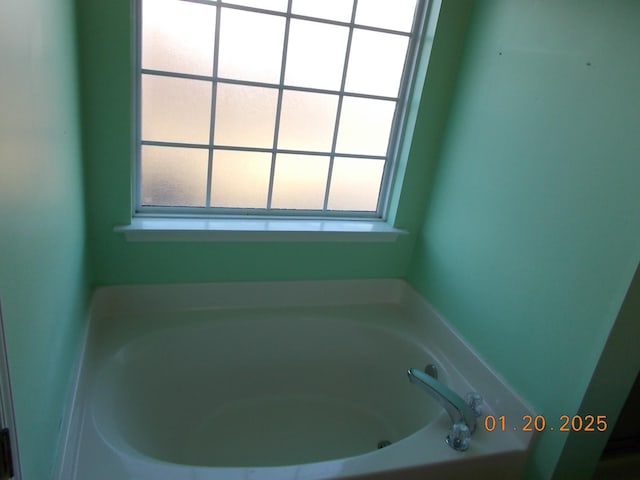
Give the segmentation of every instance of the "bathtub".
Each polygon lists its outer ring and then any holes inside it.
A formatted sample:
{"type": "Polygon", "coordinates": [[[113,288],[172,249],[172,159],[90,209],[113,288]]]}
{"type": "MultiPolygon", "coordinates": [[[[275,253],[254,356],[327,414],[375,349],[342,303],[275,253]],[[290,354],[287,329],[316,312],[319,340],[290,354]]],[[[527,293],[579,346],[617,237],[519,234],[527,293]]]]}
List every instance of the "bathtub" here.
{"type": "Polygon", "coordinates": [[[359,478],[419,479],[429,474],[443,478],[519,478],[532,440],[531,432],[487,430],[481,416],[467,452],[454,451],[444,441],[452,422],[440,404],[407,381],[407,368],[436,365],[439,380],[461,395],[473,390],[484,397],[484,414],[518,419],[533,412],[407,284],[398,280],[287,282],[115,287],[101,289],[94,295],[88,332],[69,415],[57,473],[58,480],[153,480],[165,478],[175,480],[301,480],[359,478]]]}

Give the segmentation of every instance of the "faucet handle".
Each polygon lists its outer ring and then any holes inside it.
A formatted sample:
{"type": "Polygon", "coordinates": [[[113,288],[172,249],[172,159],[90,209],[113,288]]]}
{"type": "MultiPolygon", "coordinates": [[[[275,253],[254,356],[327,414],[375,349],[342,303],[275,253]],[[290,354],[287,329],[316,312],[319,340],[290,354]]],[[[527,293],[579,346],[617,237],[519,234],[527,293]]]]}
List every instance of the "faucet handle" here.
{"type": "Polygon", "coordinates": [[[471,433],[469,428],[465,423],[459,422],[453,424],[450,432],[446,438],[446,443],[452,448],[457,451],[465,451],[469,448],[471,436],[471,433]]]}
{"type": "Polygon", "coordinates": [[[482,415],[482,411],[483,399],[481,395],[476,392],[470,392],[466,394],[466,401],[469,406],[476,417],[480,417],[482,415]]]}

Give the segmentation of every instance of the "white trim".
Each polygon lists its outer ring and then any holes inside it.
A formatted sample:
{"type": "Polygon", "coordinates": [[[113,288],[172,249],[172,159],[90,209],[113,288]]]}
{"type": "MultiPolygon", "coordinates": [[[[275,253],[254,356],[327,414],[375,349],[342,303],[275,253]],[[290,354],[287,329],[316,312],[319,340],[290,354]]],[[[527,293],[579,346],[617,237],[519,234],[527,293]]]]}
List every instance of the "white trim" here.
{"type": "Polygon", "coordinates": [[[328,241],[393,242],[401,235],[409,233],[394,227],[381,220],[344,220],[267,218],[263,219],[247,218],[182,218],[134,217],[129,225],[115,226],[114,231],[125,234],[127,241],[283,241],[328,241]]]}
{"type": "Polygon", "coordinates": [[[90,304],[84,317],[85,321],[80,336],[78,348],[71,370],[70,382],[68,387],[59,437],[59,442],[52,473],[52,480],[63,480],[75,478],[75,471],[79,449],[79,436],[82,429],[82,422],[80,417],[75,414],[79,404],[83,401],[80,397],[79,386],[82,380],[83,368],[86,362],[86,346],[88,342],[90,319],[92,315],[92,310],[90,304]]]}
{"type": "Polygon", "coordinates": [[[2,313],[2,307],[0,303],[0,428],[8,428],[13,470],[12,480],[19,480],[23,479],[19,451],[18,435],[13,404],[13,397],[11,385],[10,372],[8,354],[6,346],[5,329],[2,313]]]}

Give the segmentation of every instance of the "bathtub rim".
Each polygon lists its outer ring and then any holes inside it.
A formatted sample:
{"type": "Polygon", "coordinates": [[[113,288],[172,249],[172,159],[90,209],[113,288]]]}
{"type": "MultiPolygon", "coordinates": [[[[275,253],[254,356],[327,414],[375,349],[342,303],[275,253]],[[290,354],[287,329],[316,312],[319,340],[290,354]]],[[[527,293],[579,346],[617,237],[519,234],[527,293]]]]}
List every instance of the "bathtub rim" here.
{"type": "MultiPolygon", "coordinates": [[[[512,418],[525,411],[533,415],[535,411],[468,343],[434,308],[403,279],[385,279],[320,280],[198,283],[192,284],[124,285],[98,287],[92,294],[77,359],[72,377],[70,400],[62,422],[60,442],[53,471],[55,480],[76,479],[80,443],[84,419],[83,403],[88,393],[82,389],[88,372],[96,368],[89,354],[92,336],[97,324],[122,314],[147,313],[160,310],[172,310],[242,306],[283,306],[328,305],[351,305],[377,303],[401,304],[420,317],[421,328],[439,337],[438,348],[433,349],[434,355],[441,356],[445,352],[452,352],[461,357],[464,373],[454,366],[454,372],[466,379],[473,378],[473,385],[483,385],[483,395],[489,404],[500,408],[500,414],[512,418]]],[[[519,465],[538,435],[519,431],[508,433],[516,442],[512,449],[504,452],[504,459],[519,465]]],[[[484,463],[483,459],[479,457],[472,460],[484,463]]],[[[489,409],[488,414],[496,413],[489,409]]]]}

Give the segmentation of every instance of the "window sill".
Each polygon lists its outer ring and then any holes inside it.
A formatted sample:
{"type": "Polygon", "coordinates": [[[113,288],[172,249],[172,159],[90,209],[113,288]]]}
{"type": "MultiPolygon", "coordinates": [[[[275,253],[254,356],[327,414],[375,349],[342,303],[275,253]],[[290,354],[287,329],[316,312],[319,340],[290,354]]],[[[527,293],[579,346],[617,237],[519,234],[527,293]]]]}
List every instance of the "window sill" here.
{"type": "Polygon", "coordinates": [[[270,219],[240,218],[222,219],[135,217],[129,225],[115,226],[114,231],[124,234],[127,241],[134,242],[202,242],[225,241],[291,241],[300,242],[305,241],[326,242],[394,242],[400,235],[409,233],[396,228],[381,220],[376,220],[270,219]]]}

